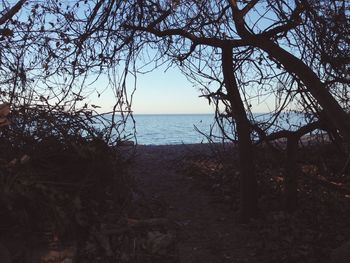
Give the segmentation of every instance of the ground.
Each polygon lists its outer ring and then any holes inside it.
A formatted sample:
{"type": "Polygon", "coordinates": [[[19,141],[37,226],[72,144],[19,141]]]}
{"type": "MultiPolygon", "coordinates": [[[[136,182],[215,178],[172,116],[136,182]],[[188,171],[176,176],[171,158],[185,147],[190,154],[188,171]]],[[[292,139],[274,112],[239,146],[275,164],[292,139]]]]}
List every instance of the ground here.
{"type": "MultiPolygon", "coordinates": [[[[236,211],[239,205],[239,164],[234,145],[225,146],[231,148],[225,151],[219,145],[205,144],[187,145],[137,146],[134,159],[108,167],[105,158],[82,158],[79,163],[60,158],[60,164],[77,164],[81,168],[71,170],[83,176],[91,175],[93,180],[82,193],[80,203],[69,197],[76,195],[76,191],[69,191],[65,188],[43,188],[40,181],[34,180],[34,186],[41,186],[48,194],[57,193],[50,207],[66,208],[61,224],[51,224],[44,228],[43,219],[30,218],[26,225],[2,219],[2,235],[0,239],[0,263],[15,263],[32,262],[83,263],[220,263],[250,262],[269,263],[329,263],[329,255],[345,244],[350,244],[350,226],[348,222],[350,207],[349,156],[340,154],[338,148],[329,144],[313,145],[299,149],[297,164],[301,174],[296,174],[298,181],[298,207],[294,212],[286,211],[284,205],[284,165],[286,156],[281,150],[270,150],[265,147],[255,149],[256,168],[259,186],[259,217],[245,224],[238,223],[236,211]],[[40,232],[28,229],[34,222],[43,225],[40,232]],[[117,175],[108,181],[106,177],[111,167],[117,175]],[[73,231],[61,231],[56,225],[73,231]],[[64,202],[57,203],[57,198],[63,198],[64,202]],[[8,256],[14,260],[9,261],[8,256]]],[[[38,168],[38,163],[33,160],[25,164],[10,165],[6,163],[5,175],[10,176],[14,172],[31,167],[38,168]]],[[[71,179],[63,169],[57,181],[71,179]]],[[[134,147],[121,145],[122,157],[134,147]]],[[[35,196],[33,204],[38,204],[39,197],[35,196]]],[[[94,150],[96,156],[101,156],[101,151],[94,150]]],[[[41,210],[24,207],[31,212],[41,210]]],[[[57,163],[53,162],[52,167],[57,168],[57,163]]],[[[23,218],[16,213],[14,218],[23,218]]],[[[72,160],[75,154],[67,156],[72,160]]],[[[23,176],[24,183],[28,176],[23,176]]]]}
{"type": "Polygon", "coordinates": [[[211,194],[207,191],[198,187],[192,182],[191,177],[184,176],[178,166],[182,164],[182,158],[191,158],[191,155],[206,154],[212,153],[206,144],[202,145],[147,146],[138,146],[137,155],[131,168],[130,173],[136,177],[138,188],[141,189],[148,200],[155,199],[164,203],[167,209],[167,217],[180,226],[178,232],[178,242],[179,262],[185,263],[248,262],[256,262],[254,258],[254,251],[250,248],[256,236],[243,225],[237,224],[235,220],[235,215],[229,205],[216,202],[211,194]]]}
{"type": "Polygon", "coordinates": [[[301,144],[298,153],[299,174],[295,174],[298,182],[298,207],[294,212],[285,210],[284,199],[285,154],[283,150],[273,150],[265,147],[257,148],[255,162],[259,187],[259,218],[243,225],[236,221],[239,202],[239,164],[234,148],[224,150],[208,144],[161,146],[138,146],[137,155],[129,170],[136,178],[138,189],[142,190],[145,200],[152,200],[163,204],[163,213],[156,215],[165,216],[177,224],[179,262],[184,263],[202,262],[207,263],[225,262],[294,263],[329,263],[329,256],[341,246],[350,243],[350,227],[347,221],[350,215],[349,170],[347,155],[341,154],[336,146],[329,144],[316,144],[312,140],[310,144],[301,144]]]}

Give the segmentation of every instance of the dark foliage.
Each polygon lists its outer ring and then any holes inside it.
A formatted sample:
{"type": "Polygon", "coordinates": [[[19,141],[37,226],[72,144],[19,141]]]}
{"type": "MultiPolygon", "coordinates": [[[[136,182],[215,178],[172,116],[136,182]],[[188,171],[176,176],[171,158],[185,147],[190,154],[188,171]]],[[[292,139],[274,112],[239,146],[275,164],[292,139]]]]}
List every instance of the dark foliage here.
{"type": "Polygon", "coordinates": [[[117,148],[102,136],[105,132],[97,126],[98,119],[93,120],[88,112],[79,112],[69,113],[61,111],[51,111],[46,108],[22,108],[13,110],[10,117],[11,125],[6,127],[2,127],[0,133],[0,172],[1,188],[0,192],[1,230],[3,236],[24,236],[26,241],[32,245],[42,242],[47,233],[51,233],[48,242],[69,240],[73,239],[85,242],[91,230],[102,222],[105,215],[114,212],[116,221],[124,216],[130,202],[132,181],[126,177],[126,158],[118,153],[117,148]]]}
{"type": "MultiPolygon", "coordinates": [[[[298,165],[302,173],[297,177],[298,187],[298,203],[297,210],[291,214],[285,210],[284,199],[284,183],[285,171],[280,165],[285,162],[285,155],[277,148],[262,147],[256,150],[257,166],[259,186],[259,218],[247,224],[248,228],[258,234],[256,242],[250,245],[255,252],[256,258],[261,262],[327,262],[331,251],[350,239],[350,229],[347,222],[350,215],[349,199],[350,195],[349,167],[345,167],[347,156],[343,155],[335,145],[313,142],[298,150],[298,165]]],[[[193,178],[196,185],[212,191],[217,202],[223,202],[234,208],[238,208],[239,198],[239,172],[235,172],[239,165],[237,158],[231,155],[226,151],[221,151],[221,155],[207,156],[199,155],[195,157],[182,159],[181,169],[189,176],[193,178]]],[[[280,142],[278,147],[285,147],[280,142]]]]}

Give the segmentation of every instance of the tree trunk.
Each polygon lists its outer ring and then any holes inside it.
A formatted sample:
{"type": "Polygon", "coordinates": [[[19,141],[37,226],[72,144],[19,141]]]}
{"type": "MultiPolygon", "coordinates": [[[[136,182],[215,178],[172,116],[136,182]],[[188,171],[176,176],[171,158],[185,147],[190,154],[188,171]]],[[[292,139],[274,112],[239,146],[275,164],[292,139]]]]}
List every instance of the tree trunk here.
{"type": "Polygon", "coordinates": [[[232,110],[232,118],[234,119],[237,126],[238,146],[240,165],[240,174],[241,196],[240,213],[241,219],[245,221],[252,217],[256,217],[258,212],[257,199],[257,182],[254,165],[253,148],[251,138],[251,128],[250,123],[247,117],[243,102],[241,98],[238,86],[234,74],[232,46],[227,45],[222,48],[222,62],[224,82],[232,110]]]}
{"type": "Polygon", "coordinates": [[[287,151],[285,171],[284,190],[285,205],[285,209],[289,212],[294,212],[297,206],[297,181],[299,170],[297,166],[297,154],[299,137],[295,135],[291,134],[291,135],[287,137],[287,151]]]}
{"type": "Polygon", "coordinates": [[[288,72],[294,74],[304,83],[308,90],[325,111],[329,119],[347,141],[350,142],[350,117],[342,108],[336,100],[327,89],[318,76],[314,73],[310,67],[306,65],[303,61],[293,55],[277,45],[269,39],[256,38],[252,41],[254,46],[258,47],[265,51],[272,57],[281,63],[288,72]]]}

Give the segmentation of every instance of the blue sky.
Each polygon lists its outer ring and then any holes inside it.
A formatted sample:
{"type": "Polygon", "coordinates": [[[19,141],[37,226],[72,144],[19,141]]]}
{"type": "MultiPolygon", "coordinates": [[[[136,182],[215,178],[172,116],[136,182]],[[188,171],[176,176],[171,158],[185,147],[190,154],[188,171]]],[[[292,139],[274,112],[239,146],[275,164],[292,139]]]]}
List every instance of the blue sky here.
{"type": "MultiPolygon", "coordinates": [[[[139,74],[137,77],[137,89],[133,98],[132,109],[135,114],[200,114],[213,113],[214,110],[205,98],[198,98],[201,94],[199,90],[190,83],[186,78],[177,68],[170,68],[165,73],[165,67],[161,67],[153,71],[145,74],[139,74]]],[[[92,104],[96,104],[102,107],[101,111],[110,111],[114,104],[114,94],[108,89],[98,98],[95,96],[90,96],[90,101],[92,104]]],[[[97,87],[106,86],[106,81],[102,78],[92,86],[97,87]]],[[[129,93],[131,93],[134,84],[129,79],[129,93]]]]}
{"type": "MultiPolygon", "coordinates": [[[[132,108],[135,114],[199,114],[214,113],[213,107],[209,105],[207,99],[198,97],[201,95],[199,90],[182,74],[178,68],[174,67],[165,71],[165,67],[160,67],[155,70],[146,74],[137,76],[137,89],[134,96],[132,108]]],[[[96,92],[90,93],[87,90],[85,93],[90,103],[101,106],[101,112],[106,112],[111,111],[115,101],[113,92],[107,89],[98,99],[96,92]]],[[[266,112],[274,104],[272,98],[263,102],[253,104],[253,112],[266,112]]],[[[107,84],[107,79],[103,77],[91,86],[101,91],[107,84]]],[[[128,84],[129,89],[131,92],[133,83],[128,84]]],[[[272,22],[265,22],[263,21],[259,23],[267,23],[266,25],[272,22]]],[[[253,18],[259,17],[252,14],[253,18]]]]}
{"type": "MultiPolygon", "coordinates": [[[[209,105],[207,99],[199,97],[202,93],[182,74],[178,68],[174,67],[165,71],[165,67],[160,67],[146,74],[137,76],[137,89],[135,93],[132,108],[135,114],[197,114],[214,113],[213,107],[209,105]]],[[[266,98],[260,98],[250,102],[253,106],[251,110],[256,113],[268,112],[274,109],[275,99],[272,95],[266,98]]],[[[102,111],[111,111],[114,102],[112,93],[106,91],[104,95],[100,98],[97,104],[102,106],[102,111]]],[[[270,26],[272,22],[268,19],[264,18],[258,24],[264,28],[270,26]]],[[[254,10],[250,16],[251,24],[255,24],[257,18],[261,18],[254,10]]],[[[263,4],[258,11],[265,11],[263,4]]],[[[130,91],[133,83],[129,83],[130,91]]]]}
{"type": "Polygon", "coordinates": [[[156,71],[142,75],[138,77],[138,88],[135,93],[134,102],[132,106],[135,113],[149,114],[152,113],[163,113],[167,114],[172,113],[212,113],[213,111],[212,107],[208,105],[208,101],[204,98],[198,98],[201,94],[198,89],[194,87],[178,69],[172,68],[165,72],[161,69],[157,69],[156,71]]]}
{"type": "MultiPolygon", "coordinates": [[[[214,108],[208,104],[208,100],[202,97],[200,98],[201,93],[177,68],[171,68],[166,71],[163,66],[151,72],[137,75],[137,88],[133,98],[132,109],[135,114],[205,114],[214,112],[214,108]]],[[[98,99],[93,93],[89,97],[90,103],[98,105],[102,107],[100,111],[105,112],[111,111],[115,101],[113,92],[107,89],[98,99]]],[[[264,101],[256,101],[252,103],[253,105],[252,111],[260,113],[270,111],[274,104],[274,96],[264,101]]],[[[93,85],[93,87],[105,87],[107,82],[102,78],[93,85]]],[[[129,95],[131,92],[134,84],[129,80],[129,95]]]]}

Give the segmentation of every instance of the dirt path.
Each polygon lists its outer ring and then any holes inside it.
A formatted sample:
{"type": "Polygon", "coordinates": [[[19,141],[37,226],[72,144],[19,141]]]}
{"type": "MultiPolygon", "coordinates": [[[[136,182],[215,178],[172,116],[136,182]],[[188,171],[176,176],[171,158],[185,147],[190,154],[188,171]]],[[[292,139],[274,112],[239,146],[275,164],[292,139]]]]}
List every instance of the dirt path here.
{"type": "Polygon", "coordinates": [[[194,186],[192,182],[182,175],[176,172],[174,161],[183,158],[192,152],[209,152],[206,145],[178,145],[174,146],[138,146],[137,156],[131,172],[135,175],[140,188],[148,198],[155,198],[165,203],[168,209],[168,218],[174,221],[180,226],[179,237],[179,255],[181,263],[194,263],[255,262],[253,250],[249,247],[255,236],[243,227],[245,226],[236,224],[233,220],[234,216],[227,205],[214,203],[209,193],[194,186]]]}

